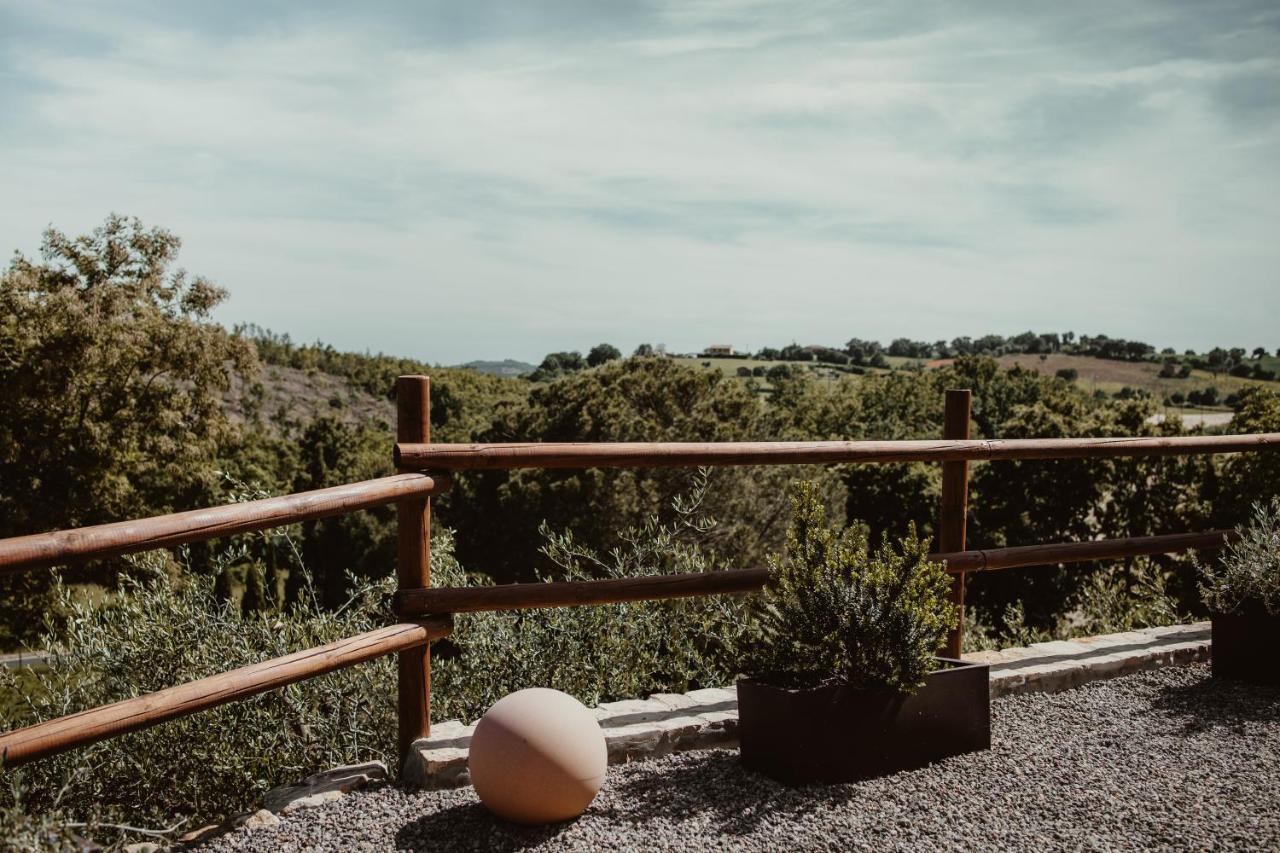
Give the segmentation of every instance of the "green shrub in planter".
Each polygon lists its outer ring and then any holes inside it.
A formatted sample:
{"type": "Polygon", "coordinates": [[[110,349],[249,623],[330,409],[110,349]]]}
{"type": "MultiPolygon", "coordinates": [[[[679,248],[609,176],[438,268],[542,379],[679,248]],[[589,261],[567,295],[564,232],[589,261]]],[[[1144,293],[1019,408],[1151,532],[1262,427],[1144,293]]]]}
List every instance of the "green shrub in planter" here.
{"type": "Polygon", "coordinates": [[[807,482],[797,485],[792,500],[793,517],[783,558],[770,558],[770,582],[757,604],[763,640],[747,666],[752,674],[789,687],[812,687],[837,681],[861,688],[888,688],[901,693],[913,693],[936,666],[935,656],[956,619],[956,608],[949,600],[950,578],[942,565],[928,559],[929,539],[918,539],[913,525],[895,544],[886,537],[880,548],[871,550],[865,528],[857,524],[838,530],[829,525],[816,486],[807,482]]]}
{"type": "Polygon", "coordinates": [[[1251,523],[1238,529],[1239,539],[1228,545],[1216,564],[1195,561],[1200,574],[1199,587],[1202,599],[1210,611],[1212,626],[1212,669],[1214,676],[1271,684],[1280,683],[1280,657],[1274,652],[1280,640],[1280,498],[1273,498],[1269,505],[1260,503],[1254,505],[1251,523]]]}
{"type": "Polygon", "coordinates": [[[1199,577],[1198,587],[1203,601],[1212,614],[1242,613],[1246,609],[1258,607],[1273,615],[1280,614],[1280,497],[1275,497],[1269,504],[1257,503],[1253,505],[1250,523],[1236,529],[1241,538],[1227,545],[1217,562],[1203,563],[1195,559],[1199,577]]]}
{"type": "Polygon", "coordinates": [[[928,543],[912,531],[872,551],[864,528],[856,526],[840,530],[829,525],[814,485],[803,482],[796,489],[785,555],[770,562],[771,580],[756,604],[761,637],[742,667],[754,676],[738,681],[739,739],[743,763],[785,783],[844,782],[920,766],[947,756],[990,748],[988,667],[935,658],[957,615],[949,598],[950,578],[942,566],[928,559],[928,543]]]}

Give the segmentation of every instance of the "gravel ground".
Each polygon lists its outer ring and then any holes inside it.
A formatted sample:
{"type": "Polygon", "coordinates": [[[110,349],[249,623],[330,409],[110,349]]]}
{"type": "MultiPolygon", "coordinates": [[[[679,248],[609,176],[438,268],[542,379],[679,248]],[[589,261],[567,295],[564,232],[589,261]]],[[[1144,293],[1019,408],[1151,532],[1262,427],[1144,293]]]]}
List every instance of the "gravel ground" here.
{"type": "Polygon", "coordinates": [[[956,757],[917,771],[855,784],[789,789],[740,768],[735,751],[713,750],[612,767],[605,787],[585,815],[575,821],[531,830],[492,819],[469,788],[437,792],[407,792],[389,785],[356,793],[323,808],[286,817],[274,828],[234,832],[203,847],[208,850],[719,850],[1129,850],[1280,850],[1280,689],[1213,682],[1205,665],[1191,665],[1093,683],[1065,693],[1015,695],[993,702],[993,748],[988,752],[956,757]]]}

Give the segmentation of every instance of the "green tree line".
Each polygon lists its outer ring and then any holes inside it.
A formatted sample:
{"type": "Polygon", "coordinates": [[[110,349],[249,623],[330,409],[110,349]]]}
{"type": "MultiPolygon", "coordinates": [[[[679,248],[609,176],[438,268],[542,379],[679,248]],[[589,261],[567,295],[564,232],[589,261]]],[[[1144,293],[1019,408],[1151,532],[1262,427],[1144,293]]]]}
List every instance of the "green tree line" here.
{"type": "MultiPolygon", "coordinates": [[[[545,363],[546,380],[532,383],[378,354],[341,352],[322,344],[301,344],[252,326],[226,330],[210,318],[225,291],[173,268],[180,243],[170,232],[114,215],[91,234],[73,238],[50,228],[35,259],[17,255],[0,278],[0,377],[6,412],[0,423],[0,535],[12,536],[216,504],[247,488],[264,494],[308,490],[392,473],[388,419],[348,420],[328,413],[286,428],[250,405],[237,423],[226,413],[233,394],[259,395],[271,365],[328,374],[390,406],[397,374],[430,373],[435,441],[696,441],[932,438],[941,435],[943,389],[972,388],[976,438],[1167,435],[1185,432],[1177,418],[1150,424],[1151,399],[1095,399],[1062,380],[966,354],[940,370],[818,379],[799,371],[777,371],[765,396],[742,383],[652,354],[627,357],[603,344],[579,364],[566,352],[545,363]]],[[[971,541],[981,547],[1204,529],[1242,521],[1250,501],[1272,494],[1279,479],[1275,455],[977,463],[972,474],[971,541]]],[[[543,529],[571,530],[582,547],[603,552],[652,516],[670,522],[673,500],[690,485],[687,470],[472,472],[437,503],[439,521],[455,531],[459,563],[496,581],[526,580],[558,570],[544,550],[543,529]]],[[[797,478],[813,479],[828,509],[867,523],[873,538],[904,531],[911,524],[930,535],[937,512],[941,473],[935,464],[859,466],[722,468],[709,475],[702,509],[719,522],[702,545],[717,564],[760,565],[783,544],[786,484],[797,478]]],[[[303,524],[294,538],[325,606],[340,606],[356,581],[387,576],[394,564],[394,512],[389,507],[303,524]]],[[[1070,567],[999,573],[973,579],[969,601],[997,629],[1012,604],[1032,626],[1050,627],[1102,567],[1070,567]]],[[[211,561],[209,546],[190,548],[189,571],[225,572],[220,594],[246,597],[253,608],[288,608],[300,595],[283,540],[264,535],[246,543],[238,561],[211,561]]],[[[29,643],[38,629],[47,579],[38,573],[6,578],[0,643],[29,643]]],[[[1280,431],[1280,395],[1255,388],[1241,393],[1231,431],[1280,431]]],[[[67,577],[114,589],[128,567],[110,563],[73,568],[67,577]]],[[[1188,607],[1195,601],[1182,560],[1158,560],[1188,607]]]]}

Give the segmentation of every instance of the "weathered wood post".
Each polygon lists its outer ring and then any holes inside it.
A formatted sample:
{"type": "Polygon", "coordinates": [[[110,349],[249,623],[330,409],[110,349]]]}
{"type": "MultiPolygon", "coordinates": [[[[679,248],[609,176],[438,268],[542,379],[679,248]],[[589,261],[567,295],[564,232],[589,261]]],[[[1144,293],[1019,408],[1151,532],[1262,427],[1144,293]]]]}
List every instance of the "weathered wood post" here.
{"type": "MultiPolygon", "coordinates": [[[[941,516],[938,537],[938,551],[945,553],[966,551],[966,534],[968,491],[968,461],[942,462],[941,516]]],[[[967,440],[970,436],[971,391],[966,389],[948,389],[945,393],[944,438],[950,440],[967,440]]],[[[948,657],[960,658],[963,639],[965,573],[959,573],[952,576],[951,600],[957,605],[959,616],[957,626],[948,636],[945,652],[948,657]]]]}
{"type": "MultiPolygon", "coordinates": [[[[428,735],[430,726],[430,646],[424,645],[398,653],[398,747],[402,761],[415,739],[428,735]]],[[[400,590],[424,588],[430,586],[430,529],[431,507],[429,497],[416,497],[397,502],[398,546],[397,585],[400,590]]],[[[396,385],[397,415],[397,442],[427,443],[430,439],[430,379],[425,376],[407,375],[398,377],[396,385]]]]}

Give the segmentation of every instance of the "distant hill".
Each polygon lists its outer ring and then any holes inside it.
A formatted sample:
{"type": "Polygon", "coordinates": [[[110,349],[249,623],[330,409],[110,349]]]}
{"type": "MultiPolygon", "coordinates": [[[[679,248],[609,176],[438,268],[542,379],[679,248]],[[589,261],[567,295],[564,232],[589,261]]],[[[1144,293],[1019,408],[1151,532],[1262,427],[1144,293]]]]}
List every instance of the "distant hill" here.
{"type": "Polygon", "coordinates": [[[353,425],[365,424],[389,431],[395,428],[395,405],[393,400],[374,395],[352,383],[348,378],[316,369],[306,370],[278,364],[263,364],[259,376],[248,386],[239,375],[233,376],[231,386],[223,395],[225,410],[233,423],[242,424],[249,420],[254,409],[271,432],[295,436],[312,421],[321,416],[335,417],[341,422],[353,425]]]}
{"type": "Polygon", "coordinates": [[[522,399],[533,386],[518,376],[532,370],[534,366],[512,360],[473,363],[462,367],[444,367],[417,360],[381,354],[343,352],[323,343],[295,344],[290,338],[253,325],[236,328],[256,346],[262,370],[247,382],[237,376],[224,396],[231,421],[238,423],[261,423],[269,432],[294,437],[319,417],[332,417],[343,423],[390,431],[395,425],[394,385],[399,375],[424,374],[432,378],[433,419],[433,437],[444,442],[465,442],[490,424],[495,405],[522,399]]]}
{"type": "Polygon", "coordinates": [[[531,373],[536,369],[536,365],[512,359],[505,359],[501,361],[490,361],[478,360],[459,365],[458,368],[469,369],[488,374],[507,377],[518,377],[531,373]]]}

